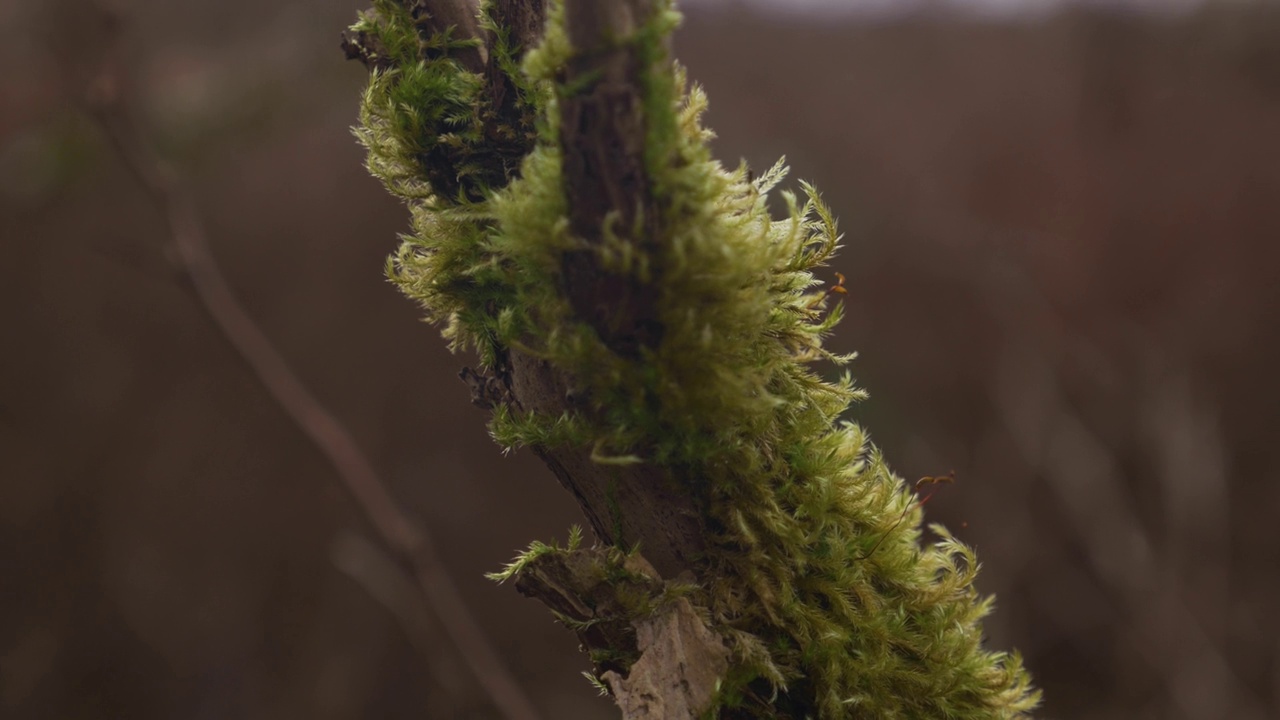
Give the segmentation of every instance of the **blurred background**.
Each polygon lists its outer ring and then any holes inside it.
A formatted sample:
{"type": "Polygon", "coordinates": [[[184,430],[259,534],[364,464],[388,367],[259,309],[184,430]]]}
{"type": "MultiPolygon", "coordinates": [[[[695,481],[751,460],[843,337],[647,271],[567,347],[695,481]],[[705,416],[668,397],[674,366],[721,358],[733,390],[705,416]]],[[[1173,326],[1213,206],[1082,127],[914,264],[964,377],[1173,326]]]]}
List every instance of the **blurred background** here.
{"type": "MultiPolygon", "coordinates": [[[[987,626],[992,647],[1020,649],[1045,693],[1043,718],[1257,719],[1280,716],[1280,540],[1280,448],[1280,6],[1270,3],[835,2],[787,5],[722,0],[688,4],[677,53],[710,93],[718,156],[764,169],[785,152],[797,177],[815,180],[842,218],[848,245],[833,267],[847,276],[849,315],[832,344],[862,353],[853,370],[872,398],[855,411],[903,477],[957,473],[926,509],[980,551],[980,588],[999,599],[987,626]]],[[[214,254],[238,297],[302,379],[346,425],[406,510],[430,529],[452,578],[499,654],[545,718],[616,718],[579,673],[587,664],[544,608],[482,578],[534,539],[564,538],[578,511],[549,473],[527,453],[504,458],[491,442],[441,339],[381,276],[407,215],[366,173],[350,131],[365,70],[344,60],[336,40],[361,2],[118,2],[115,27],[87,2],[0,0],[0,329],[0,718],[498,718],[321,456],[217,331],[176,266],[163,215],[84,111],[83,95],[114,52],[123,109],[186,178],[214,254]]]]}

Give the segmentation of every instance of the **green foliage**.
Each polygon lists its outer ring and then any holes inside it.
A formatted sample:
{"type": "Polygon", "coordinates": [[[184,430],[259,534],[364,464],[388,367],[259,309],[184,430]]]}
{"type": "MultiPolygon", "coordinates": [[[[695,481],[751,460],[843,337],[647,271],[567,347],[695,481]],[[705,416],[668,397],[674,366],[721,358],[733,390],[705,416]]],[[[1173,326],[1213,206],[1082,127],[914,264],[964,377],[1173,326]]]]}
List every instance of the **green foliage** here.
{"type": "MultiPolygon", "coordinates": [[[[721,686],[716,712],[725,717],[915,718],[1022,718],[1038,701],[1017,655],[984,650],[980,622],[992,607],[971,585],[978,566],[972,551],[935,525],[940,542],[921,544],[921,512],[915,496],[889,469],[860,426],[838,419],[861,394],[847,374],[829,383],[814,368],[814,362],[847,363],[823,348],[823,339],[841,316],[814,274],[835,255],[840,237],[834,216],[813,187],[802,184],[802,196],[781,192],[787,216],[771,218],[767,198],[787,174],[782,162],[754,181],[743,167],[729,172],[709,156],[709,132],[698,123],[707,99],[680,71],[656,62],[645,78],[646,161],[665,233],[658,258],[607,226],[603,246],[591,248],[569,231],[557,143],[556,74],[570,54],[560,3],[552,3],[544,44],[528,55],[518,85],[524,102],[541,113],[539,140],[515,172],[487,140],[480,79],[443,53],[425,52],[411,17],[395,2],[381,0],[354,28],[373,37],[392,62],[373,73],[363,100],[358,137],[369,150],[369,170],[410,205],[413,229],[388,265],[389,276],[444,329],[455,349],[472,348],[492,368],[508,348],[518,348],[566,370],[593,404],[588,413],[550,418],[497,409],[491,431],[502,446],[590,447],[598,461],[665,464],[703,501],[712,533],[704,584],[693,596],[734,652],[735,663],[721,686]],[[557,279],[563,253],[583,249],[595,251],[604,268],[658,282],[663,341],[637,359],[617,356],[573,313],[557,279]]],[[[657,59],[678,17],[662,2],[662,11],[634,40],[644,57],[657,59]]],[[[508,578],[542,553],[570,551],[538,544],[500,575],[508,578]]],[[[447,51],[448,34],[425,41],[447,51]]]]}
{"type": "Polygon", "coordinates": [[[581,527],[576,525],[571,527],[567,545],[563,548],[554,543],[549,545],[539,541],[533,542],[527,550],[506,566],[501,571],[487,575],[488,579],[501,583],[514,578],[525,568],[542,557],[557,552],[575,552],[581,545],[583,535],[581,527]]]}

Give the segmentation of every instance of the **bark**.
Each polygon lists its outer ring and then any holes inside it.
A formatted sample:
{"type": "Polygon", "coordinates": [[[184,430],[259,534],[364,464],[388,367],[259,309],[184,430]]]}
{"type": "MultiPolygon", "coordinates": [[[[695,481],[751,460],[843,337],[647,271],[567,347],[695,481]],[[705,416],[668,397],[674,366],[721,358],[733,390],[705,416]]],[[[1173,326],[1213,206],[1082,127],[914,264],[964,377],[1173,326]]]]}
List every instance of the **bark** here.
{"type": "MultiPolygon", "coordinates": [[[[643,110],[642,74],[647,72],[635,43],[629,42],[653,12],[652,0],[566,0],[569,37],[576,52],[565,71],[560,99],[564,181],[572,230],[593,245],[603,242],[606,223],[618,235],[648,249],[662,241],[662,231],[645,167],[646,123],[643,110]]],[[[695,574],[705,534],[694,498],[686,491],[687,484],[667,470],[647,465],[609,466],[592,462],[589,448],[539,452],[560,481],[578,499],[597,537],[608,544],[639,549],[666,579],[695,574]]],[[[615,353],[634,357],[645,347],[655,347],[663,335],[655,306],[662,267],[652,267],[648,278],[613,273],[599,265],[597,255],[589,250],[567,254],[562,263],[564,289],[574,309],[615,353]]],[[[535,359],[513,355],[511,366],[514,394],[527,411],[558,414],[571,397],[579,400],[577,412],[589,411],[584,398],[575,398],[571,381],[535,359]]]]}
{"type": "MultiPolygon", "coordinates": [[[[702,524],[693,499],[669,472],[651,465],[606,465],[593,461],[591,448],[534,448],[536,452],[579,503],[596,537],[605,544],[628,548],[639,546],[640,552],[665,579],[692,578],[704,545],[702,524]]],[[[573,389],[571,380],[545,362],[513,350],[509,357],[510,386],[514,402],[521,409],[555,416],[566,409],[588,411],[573,389]]]]}
{"type": "MultiPolygon", "coordinates": [[[[629,41],[652,13],[651,0],[568,0],[566,4],[569,39],[577,52],[567,68],[563,87],[575,88],[571,93],[561,93],[560,141],[564,152],[564,174],[571,226],[577,236],[599,244],[606,221],[616,233],[637,243],[643,252],[659,241],[660,233],[645,166],[645,122],[641,84],[643,69],[636,47],[629,41]]],[[[617,276],[599,268],[591,251],[568,254],[563,265],[566,291],[577,313],[595,328],[607,345],[621,355],[636,356],[642,347],[657,347],[663,329],[656,316],[657,282],[645,282],[633,275],[617,276]]],[[[662,268],[653,268],[654,277],[660,276],[662,268]]]]}
{"type": "MultiPolygon", "coordinates": [[[[602,243],[606,224],[618,235],[650,248],[663,238],[645,167],[646,125],[643,108],[641,56],[631,39],[653,13],[652,0],[567,0],[566,7],[570,39],[576,51],[559,86],[576,88],[571,94],[562,91],[560,140],[564,156],[564,179],[570,223],[575,234],[593,244],[602,243]]],[[[563,486],[577,500],[596,538],[605,544],[639,550],[664,578],[694,577],[705,546],[701,512],[687,488],[689,483],[668,469],[647,465],[604,465],[592,460],[592,448],[533,448],[563,486]]],[[[655,308],[662,267],[652,267],[647,278],[614,273],[600,266],[593,251],[567,253],[562,264],[563,288],[581,319],[590,324],[613,351],[630,358],[660,342],[662,330],[655,308]]],[[[485,407],[504,401],[520,411],[556,416],[566,411],[590,413],[590,401],[576,390],[574,380],[538,359],[512,349],[496,379],[505,389],[478,403],[485,407]]],[[[545,20],[543,0],[497,0],[490,11],[496,23],[509,29],[512,41],[525,49],[537,43],[545,20]]],[[[517,118],[515,90],[490,53],[487,75],[493,115],[509,126],[523,122],[530,129],[523,140],[532,143],[533,117],[517,118]]],[[[517,142],[511,149],[511,157],[523,157],[530,147],[517,142]]]]}
{"type": "MultiPolygon", "coordinates": [[[[560,139],[570,225],[575,234],[593,244],[603,243],[606,224],[619,237],[637,243],[650,258],[663,236],[645,165],[646,122],[642,92],[643,58],[632,39],[653,12],[652,0],[566,0],[569,39],[576,51],[560,84],[560,139]]],[[[709,705],[728,664],[728,651],[685,599],[664,606],[645,619],[622,621],[617,594],[629,589],[600,582],[599,556],[582,556],[576,569],[552,563],[527,568],[516,587],[560,613],[587,625],[578,634],[588,649],[636,653],[624,662],[596,660],[597,674],[608,684],[626,720],[698,717],[709,705]]],[[[641,550],[634,560],[652,580],[648,592],[658,593],[665,579],[695,579],[705,536],[700,513],[684,479],[654,465],[603,465],[592,460],[590,448],[534,449],[579,504],[596,537],[607,545],[641,550]]],[[[615,273],[599,265],[597,254],[589,250],[567,254],[562,261],[563,289],[580,318],[591,325],[614,352],[631,358],[659,343],[662,335],[656,304],[662,267],[651,267],[647,278],[615,273]]],[[[573,380],[537,358],[511,351],[507,371],[511,398],[522,410],[555,416],[566,410],[590,413],[590,402],[575,391],[573,380]]]]}
{"type": "Polygon", "coordinates": [[[611,688],[626,720],[662,720],[699,717],[708,708],[727,669],[729,654],[720,638],[709,629],[688,600],[679,599],[669,607],[635,624],[640,658],[630,668],[626,677],[614,671],[605,672],[603,679],[611,688]]]}
{"type": "Polygon", "coordinates": [[[712,631],[687,598],[663,598],[666,585],[644,558],[634,555],[620,560],[602,548],[584,551],[548,554],[535,560],[518,575],[517,588],[524,594],[540,599],[567,622],[579,627],[578,634],[587,648],[609,650],[607,657],[595,659],[598,675],[610,688],[626,720],[668,720],[700,717],[708,707],[729,664],[729,652],[720,638],[712,631]],[[636,604],[653,603],[648,613],[636,613],[636,604]]]}
{"type": "MultiPolygon", "coordinates": [[[[553,48],[555,105],[511,71],[515,44],[531,47],[542,24],[540,2],[485,0],[499,30],[446,46],[430,35],[415,48],[406,10],[437,23],[476,0],[380,0],[380,13],[357,22],[347,51],[377,70],[383,58],[378,42],[393,46],[409,84],[392,75],[375,77],[363,105],[369,119],[361,129],[375,173],[419,212],[440,212],[444,224],[419,226],[394,269],[409,295],[459,322],[460,339],[480,345],[491,368],[487,374],[463,371],[479,405],[511,414],[498,428],[508,439],[559,438],[533,449],[580,505],[599,544],[592,549],[534,547],[506,573],[523,593],[539,599],[577,633],[627,720],[645,718],[843,716],[854,702],[863,714],[1019,718],[1037,702],[1017,657],[986,651],[978,644],[985,605],[972,588],[973,554],[941,531],[944,541],[930,549],[919,545],[919,507],[855,428],[833,427],[838,407],[857,395],[849,386],[820,382],[801,365],[824,355],[818,338],[833,316],[820,317],[821,296],[799,294],[839,242],[834,221],[814,193],[812,206],[789,208],[797,238],[766,231],[774,251],[795,253],[789,260],[739,247],[731,227],[699,225],[715,207],[700,203],[714,186],[697,182],[699,167],[681,168],[685,136],[668,137],[678,119],[653,102],[673,102],[669,53],[655,45],[668,19],[654,16],[667,0],[560,0],[565,15],[553,48]],[[706,436],[677,444],[652,377],[682,375],[687,368],[658,354],[697,338],[662,325],[675,292],[705,307],[704,341],[734,342],[702,357],[715,384],[686,396],[727,443],[756,432],[758,445],[732,445],[681,463],[610,462],[591,447],[566,447],[565,437],[609,438],[628,415],[654,438],[607,450],[633,458],[692,456],[706,436]],[[535,155],[534,162],[560,161],[560,188],[515,185],[512,203],[564,200],[564,219],[533,215],[534,227],[573,233],[572,249],[548,259],[532,238],[491,237],[514,244],[470,245],[490,231],[514,231],[522,221],[495,228],[482,203],[517,176],[535,142],[559,144],[559,156],[535,155]],[[684,255],[707,269],[705,287],[689,287],[671,242],[677,228],[700,243],[684,255]],[[517,348],[538,346],[538,337],[510,338],[510,327],[540,322],[558,366],[517,348]],[[553,289],[511,275],[532,260],[558,271],[553,289]],[[548,289],[557,292],[550,318],[508,313],[513,302],[540,302],[548,289]],[[535,108],[552,111],[557,136],[539,135],[535,108]],[[714,250],[744,253],[714,274],[714,250]],[[495,271],[471,275],[454,268],[459,257],[495,271]],[[588,327],[597,335],[586,350],[571,344],[588,327]],[[735,486],[698,474],[735,472],[735,486]],[[627,406],[607,406],[603,393],[626,395],[627,406]],[[721,490],[728,507],[707,507],[709,494],[721,490]],[[492,283],[513,281],[506,295],[492,295],[492,283]],[[578,424],[567,428],[550,423],[567,414],[578,424]],[[782,462],[794,461],[790,478],[778,477],[782,462]],[[614,380],[594,380],[600,369],[617,371],[614,380]],[[670,196],[685,185],[696,202],[670,196]],[[731,373],[745,376],[737,388],[725,380],[731,373]],[[432,193],[423,199],[418,170],[432,193]],[[781,396],[783,408],[759,401],[781,396]],[[719,351],[743,351],[727,361],[719,351]]],[[[735,207],[743,187],[733,184],[720,207],[735,207]]],[[[767,222],[759,202],[742,220],[767,222]]],[[[502,219],[516,206],[494,204],[502,219]]]]}
{"type": "MultiPolygon", "coordinates": [[[[635,583],[603,582],[607,551],[594,549],[540,558],[518,573],[517,589],[545,604],[577,629],[585,647],[595,653],[597,675],[608,683],[626,719],[695,718],[706,709],[728,664],[728,650],[685,599],[662,603],[640,620],[627,610],[636,597],[660,598],[668,580],[695,581],[704,546],[705,529],[688,481],[669,469],[646,464],[612,465],[594,462],[591,448],[533,448],[578,502],[596,538],[605,546],[640,550],[628,560],[635,583]]],[[[570,41],[576,51],[559,83],[565,188],[572,231],[590,244],[603,243],[606,228],[650,252],[664,237],[645,165],[646,124],[642,78],[648,69],[633,39],[654,12],[652,0],[565,0],[570,41]]],[[[662,267],[650,267],[646,276],[616,273],[600,266],[596,252],[568,252],[562,262],[562,287],[576,313],[619,355],[632,358],[660,343],[663,331],[656,308],[662,267]]],[[[557,416],[565,412],[590,413],[591,404],[568,375],[541,360],[512,349],[492,378],[468,369],[462,372],[476,404],[489,409],[502,402],[518,411],[557,416]]],[[[486,34],[484,51],[457,57],[466,67],[485,74],[489,104],[486,127],[524,127],[528,132],[486,138],[510,150],[509,177],[518,172],[518,160],[532,148],[534,117],[522,117],[514,84],[497,65],[492,48],[496,38],[486,34]]],[[[494,0],[490,13],[514,43],[526,49],[536,44],[544,24],[544,0],[494,0]]],[[[456,37],[481,37],[476,22],[465,22],[460,13],[474,12],[474,0],[417,0],[411,7],[437,29],[452,24],[456,37]]],[[[379,65],[377,49],[348,36],[343,48],[372,68],[379,65]]]]}
{"type": "MultiPolygon", "coordinates": [[[[428,37],[451,28],[455,39],[475,39],[480,37],[479,25],[477,20],[478,4],[477,0],[416,0],[409,5],[410,11],[416,21],[423,36],[428,37]]],[[[459,51],[457,56],[464,66],[474,72],[482,71],[487,61],[484,45],[459,51]]]]}

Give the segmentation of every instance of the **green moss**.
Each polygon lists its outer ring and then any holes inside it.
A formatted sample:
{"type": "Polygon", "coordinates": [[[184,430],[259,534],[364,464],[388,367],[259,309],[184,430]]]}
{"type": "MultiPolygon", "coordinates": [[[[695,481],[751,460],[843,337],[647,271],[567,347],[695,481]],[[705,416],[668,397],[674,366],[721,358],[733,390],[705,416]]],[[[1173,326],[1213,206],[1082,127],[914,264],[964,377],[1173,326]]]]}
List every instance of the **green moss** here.
{"type": "MultiPolygon", "coordinates": [[[[485,134],[480,79],[448,58],[446,36],[428,53],[402,6],[383,0],[355,26],[379,39],[393,64],[373,74],[364,97],[358,136],[369,150],[369,169],[410,205],[413,228],[388,266],[389,276],[444,329],[455,349],[475,349],[490,367],[512,346],[547,360],[573,377],[593,403],[588,414],[544,417],[498,408],[491,427],[503,446],[590,447],[598,461],[669,465],[703,501],[712,534],[704,584],[694,596],[734,652],[735,663],[722,683],[715,712],[725,717],[915,718],[1008,718],[1024,716],[1038,701],[1018,656],[984,650],[980,622],[992,606],[972,588],[978,564],[971,550],[935,525],[940,542],[923,544],[918,499],[887,466],[860,426],[838,419],[862,395],[847,374],[834,383],[824,380],[813,364],[848,362],[825,351],[822,341],[841,316],[814,274],[835,255],[840,237],[834,216],[813,187],[802,184],[802,195],[780,193],[788,213],[774,220],[767,199],[787,173],[782,163],[752,182],[744,169],[726,170],[709,155],[707,130],[698,123],[707,99],[679,70],[657,62],[645,77],[646,161],[665,235],[657,258],[607,228],[603,245],[592,249],[569,232],[556,133],[555,77],[570,53],[559,2],[550,4],[547,36],[517,76],[509,47],[499,46],[527,107],[538,110],[537,127],[508,127],[512,134],[541,138],[515,170],[485,134]],[[632,359],[614,354],[573,313],[557,279],[563,253],[583,248],[595,251],[603,267],[641,277],[660,266],[658,314],[665,330],[661,344],[632,359]]],[[[657,61],[677,17],[665,2],[634,42],[646,61],[657,61]]],[[[537,554],[558,550],[537,545],[504,574],[510,576],[537,554]]]]}

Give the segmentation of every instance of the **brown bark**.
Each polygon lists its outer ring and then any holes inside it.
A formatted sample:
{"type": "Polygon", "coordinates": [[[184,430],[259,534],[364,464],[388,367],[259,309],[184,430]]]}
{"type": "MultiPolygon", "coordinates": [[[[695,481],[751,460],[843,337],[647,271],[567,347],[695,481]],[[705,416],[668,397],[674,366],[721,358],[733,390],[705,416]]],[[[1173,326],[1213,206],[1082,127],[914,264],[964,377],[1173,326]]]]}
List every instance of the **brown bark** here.
{"type": "Polygon", "coordinates": [[[608,684],[626,720],[676,720],[697,718],[707,709],[729,664],[730,652],[686,598],[663,598],[666,585],[643,558],[633,555],[619,561],[606,550],[597,548],[569,553],[554,553],[537,558],[521,571],[516,586],[525,595],[537,597],[566,620],[577,625],[579,637],[587,648],[609,649],[609,653],[595,663],[601,679],[608,684]],[[637,604],[647,611],[637,613],[637,604]]]}
{"type": "MultiPolygon", "coordinates": [[[[703,546],[703,531],[693,499],[668,472],[651,465],[606,465],[593,461],[590,448],[534,448],[536,452],[579,503],[596,537],[607,544],[628,548],[638,545],[641,553],[665,578],[671,579],[694,572],[703,546]]],[[[543,361],[513,350],[510,355],[510,387],[515,401],[522,410],[555,416],[577,404],[570,380],[543,361]]],[[[588,407],[571,408],[587,413],[588,407]]]]}
{"type": "MultiPolygon", "coordinates": [[[[597,673],[610,687],[627,720],[697,717],[707,708],[728,665],[728,650],[685,599],[668,604],[638,620],[619,607],[618,594],[661,591],[664,578],[696,579],[706,533],[688,481],[667,469],[645,464],[619,466],[594,463],[590,448],[534,449],[581,506],[597,539],[627,549],[638,545],[641,555],[631,558],[652,581],[643,589],[602,582],[598,556],[580,554],[572,562],[557,554],[522,571],[516,587],[565,616],[586,624],[578,631],[585,647],[624,654],[623,660],[597,661],[597,673]]],[[[593,246],[604,242],[606,226],[619,238],[635,243],[648,258],[658,258],[663,231],[646,166],[643,73],[650,72],[633,40],[653,12],[652,0],[566,0],[569,37],[575,51],[559,83],[564,185],[572,231],[593,246]]],[[[657,307],[661,265],[649,266],[647,277],[603,268],[597,253],[590,249],[566,254],[561,263],[563,288],[579,318],[591,325],[611,351],[637,360],[645,348],[655,348],[663,335],[657,307]]],[[[514,351],[509,355],[508,386],[514,401],[522,410],[555,416],[566,410],[590,414],[591,402],[576,391],[573,380],[545,362],[514,351]]]]}
{"type": "MultiPolygon", "coordinates": [[[[414,0],[408,7],[419,27],[419,31],[425,38],[453,27],[453,37],[460,40],[480,38],[480,34],[477,16],[479,4],[476,0],[414,0]]],[[[469,70],[480,73],[486,65],[487,59],[484,46],[462,49],[457,54],[457,59],[469,70]]]]}
{"type": "MultiPolygon", "coordinates": [[[[646,125],[643,108],[641,57],[631,40],[652,12],[651,0],[566,0],[569,38],[576,52],[567,67],[560,97],[560,139],[564,154],[564,181],[571,226],[575,234],[597,245],[602,241],[606,222],[615,233],[639,245],[641,250],[651,250],[661,233],[645,166],[646,125]]],[[[613,274],[599,267],[593,251],[570,253],[563,262],[565,288],[573,307],[615,353],[635,357],[643,347],[657,347],[663,330],[656,313],[657,285],[633,274],[613,274]]],[[[650,269],[656,277],[662,268],[650,269]]]]}
{"type": "Polygon", "coordinates": [[[710,704],[728,667],[729,653],[722,640],[710,630],[689,601],[682,598],[634,624],[640,657],[624,675],[614,671],[605,672],[603,680],[609,685],[626,720],[664,720],[700,717],[710,704]]]}
{"type": "MultiPolygon", "coordinates": [[[[603,242],[606,223],[618,235],[651,251],[661,240],[660,214],[654,206],[645,161],[646,122],[643,106],[641,55],[632,40],[652,13],[652,0],[566,0],[569,36],[575,51],[560,85],[561,143],[564,159],[564,182],[572,231],[595,246],[603,242]]],[[[596,536],[605,543],[626,548],[636,547],[668,579],[696,572],[705,537],[697,506],[684,481],[665,469],[649,465],[603,465],[591,460],[591,448],[535,449],[582,507],[596,536]]],[[[656,347],[662,332],[656,305],[661,266],[651,267],[648,279],[602,268],[594,251],[569,252],[562,261],[562,284],[577,314],[597,331],[603,342],[620,355],[636,358],[644,347],[656,347]]],[[[522,410],[555,416],[566,410],[590,413],[589,398],[578,397],[572,380],[541,361],[512,351],[509,367],[511,392],[522,410]]]]}
{"type": "MultiPolygon", "coordinates": [[[[640,552],[626,560],[637,581],[629,584],[604,581],[605,550],[596,549],[541,558],[520,571],[516,587],[571,621],[585,624],[578,631],[586,648],[625,657],[598,666],[627,718],[693,718],[706,708],[728,663],[728,651],[685,599],[662,604],[649,617],[632,618],[623,595],[659,597],[668,579],[695,580],[705,547],[705,531],[690,480],[670,469],[647,464],[616,465],[594,462],[591,448],[533,448],[580,505],[596,538],[606,545],[640,552]]],[[[661,216],[654,204],[645,158],[646,126],[642,78],[650,69],[633,41],[653,13],[653,0],[565,0],[570,42],[576,50],[558,82],[565,189],[571,230],[593,247],[604,243],[607,226],[614,236],[634,243],[650,259],[663,237],[661,216]]],[[[562,287],[579,318],[592,326],[612,352],[634,360],[661,341],[663,329],[656,310],[662,266],[652,264],[645,273],[615,271],[603,266],[597,253],[590,249],[567,253],[562,262],[562,287]]],[[[544,361],[512,349],[493,378],[464,370],[476,404],[488,408],[503,402],[517,411],[555,417],[568,412],[590,414],[593,406],[572,377],[544,361]]],[[[514,83],[495,63],[492,37],[486,37],[485,72],[493,128],[524,127],[519,139],[492,137],[495,143],[532,141],[534,117],[521,116],[514,83]]],[[[535,44],[543,28],[544,0],[495,0],[490,11],[513,43],[526,49],[535,44]]],[[[443,19],[472,0],[416,0],[430,16],[443,19]]],[[[509,179],[519,170],[517,165],[506,168],[509,179]]]]}
{"type": "MultiPolygon", "coordinates": [[[[645,166],[646,123],[643,110],[641,57],[632,40],[652,12],[651,0],[568,0],[566,7],[570,39],[576,50],[561,79],[561,141],[564,157],[564,182],[572,230],[593,246],[603,242],[606,223],[615,233],[652,251],[662,236],[645,166]]],[[[666,469],[644,464],[620,466],[596,463],[588,448],[533,448],[580,505],[595,536],[605,544],[639,549],[664,578],[691,577],[705,548],[701,515],[686,481],[666,469]]],[[[656,346],[662,336],[655,303],[661,267],[651,267],[647,279],[601,267],[595,251],[568,252],[562,262],[562,285],[579,317],[597,330],[603,342],[620,355],[635,358],[643,348],[656,346]]],[[[508,402],[516,410],[554,417],[566,412],[591,413],[590,399],[578,392],[574,379],[540,360],[511,349],[495,378],[483,378],[469,370],[464,376],[482,408],[508,402]]],[[[490,106],[482,111],[492,132],[491,143],[512,159],[507,171],[512,179],[533,142],[535,121],[517,101],[517,87],[498,65],[492,48],[496,37],[486,36],[488,65],[485,71],[490,106]]],[[[495,22],[509,30],[509,42],[523,50],[537,43],[545,21],[543,0],[496,0],[489,9],[495,22]]],[[[472,0],[416,0],[423,13],[443,18],[472,0]]]]}

